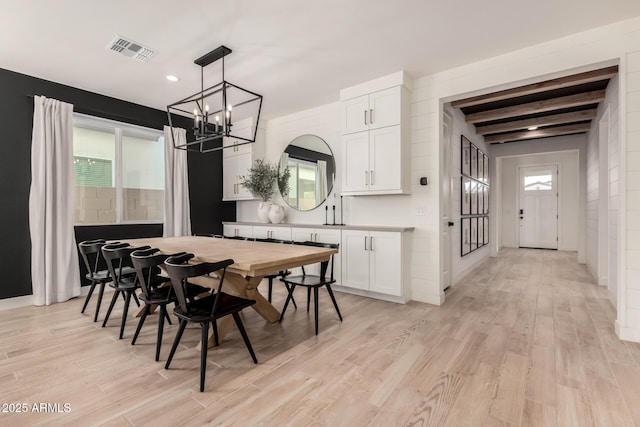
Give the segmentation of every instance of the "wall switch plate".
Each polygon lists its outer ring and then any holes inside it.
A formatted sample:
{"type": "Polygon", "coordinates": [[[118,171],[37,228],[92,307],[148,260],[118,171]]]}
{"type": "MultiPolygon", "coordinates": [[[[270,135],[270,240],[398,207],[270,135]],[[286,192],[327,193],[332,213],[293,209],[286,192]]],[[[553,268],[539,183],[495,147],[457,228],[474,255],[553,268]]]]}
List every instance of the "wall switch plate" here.
{"type": "Polygon", "coordinates": [[[416,209],[416,216],[425,216],[426,214],[426,208],[424,207],[419,207],[417,208],[416,209]]]}

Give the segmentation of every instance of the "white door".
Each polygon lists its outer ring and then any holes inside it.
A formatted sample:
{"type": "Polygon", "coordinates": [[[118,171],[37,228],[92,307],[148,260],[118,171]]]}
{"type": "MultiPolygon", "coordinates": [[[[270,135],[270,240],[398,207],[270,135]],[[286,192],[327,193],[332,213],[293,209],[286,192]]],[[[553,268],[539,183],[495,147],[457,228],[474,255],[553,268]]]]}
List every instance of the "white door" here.
{"type": "Polygon", "coordinates": [[[402,244],[401,233],[397,232],[370,232],[368,245],[370,270],[370,283],[369,288],[371,291],[378,292],[390,295],[402,296],[402,244]]]}
{"type": "Polygon", "coordinates": [[[401,100],[401,86],[396,87],[373,93],[369,97],[369,115],[368,119],[370,129],[375,129],[400,124],[401,100]]]}
{"type": "Polygon", "coordinates": [[[368,243],[369,232],[360,230],[343,230],[342,235],[340,251],[342,255],[342,286],[366,290],[369,290],[369,256],[368,243]]]}
{"type": "Polygon", "coordinates": [[[443,128],[441,178],[441,234],[441,291],[448,288],[451,283],[451,233],[453,224],[451,214],[451,203],[452,191],[451,172],[452,164],[451,159],[452,143],[451,139],[452,135],[452,119],[450,115],[445,113],[443,116],[443,128]]]}
{"type": "Polygon", "coordinates": [[[401,188],[401,175],[400,171],[402,167],[401,150],[401,137],[400,126],[393,126],[369,131],[369,191],[397,190],[401,188]]]}
{"type": "Polygon", "coordinates": [[[519,212],[520,238],[519,247],[554,249],[558,248],[558,169],[557,165],[544,166],[526,167],[520,168],[519,180],[520,196],[519,212]]]}
{"type": "Polygon", "coordinates": [[[362,132],[343,136],[343,161],[348,167],[344,169],[343,178],[343,184],[342,188],[343,192],[352,191],[367,191],[369,188],[369,132],[362,132]]]}

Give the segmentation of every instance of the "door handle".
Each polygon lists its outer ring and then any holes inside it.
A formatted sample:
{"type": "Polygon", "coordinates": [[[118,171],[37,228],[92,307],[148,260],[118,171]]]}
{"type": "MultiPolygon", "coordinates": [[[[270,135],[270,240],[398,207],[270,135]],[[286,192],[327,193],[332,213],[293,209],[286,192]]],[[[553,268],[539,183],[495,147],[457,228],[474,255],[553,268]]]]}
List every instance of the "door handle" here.
{"type": "Polygon", "coordinates": [[[447,225],[450,227],[454,226],[455,225],[454,222],[450,221],[449,221],[447,225]]]}

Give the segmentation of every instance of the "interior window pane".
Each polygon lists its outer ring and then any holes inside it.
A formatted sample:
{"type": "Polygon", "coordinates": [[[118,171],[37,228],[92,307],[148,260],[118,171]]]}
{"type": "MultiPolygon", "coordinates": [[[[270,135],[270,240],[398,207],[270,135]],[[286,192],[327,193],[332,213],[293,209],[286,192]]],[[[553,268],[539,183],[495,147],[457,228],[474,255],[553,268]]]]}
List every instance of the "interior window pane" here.
{"type": "Polygon", "coordinates": [[[123,213],[123,221],[157,221],[162,222],[164,218],[164,143],[163,138],[141,137],[122,135],[122,176],[124,212],[123,213]]]}
{"type": "Polygon", "coordinates": [[[113,132],[104,131],[80,127],[74,127],[73,131],[75,187],[74,224],[107,224],[116,222],[115,160],[115,136],[113,132]]]}
{"type": "Polygon", "coordinates": [[[548,175],[526,176],[524,178],[524,191],[537,191],[552,190],[552,175],[550,174],[548,175]]]}

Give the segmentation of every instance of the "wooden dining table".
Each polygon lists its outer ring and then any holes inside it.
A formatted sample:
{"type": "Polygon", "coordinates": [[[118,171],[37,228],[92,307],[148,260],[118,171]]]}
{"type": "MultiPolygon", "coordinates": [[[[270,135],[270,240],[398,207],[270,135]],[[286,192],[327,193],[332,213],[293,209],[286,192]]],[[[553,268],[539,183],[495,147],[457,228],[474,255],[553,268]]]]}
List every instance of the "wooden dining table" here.
{"type": "MultiPolygon", "coordinates": [[[[182,252],[189,252],[195,255],[190,263],[207,262],[215,262],[231,258],[235,262],[227,268],[223,284],[223,290],[228,293],[257,301],[251,307],[268,322],[277,322],[281,313],[256,290],[258,286],[267,274],[305,265],[328,261],[332,254],[338,253],[338,249],[299,245],[239,240],[198,236],[185,236],[181,237],[158,237],[121,240],[134,247],[149,246],[157,248],[163,253],[168,254],[182,252]]],[[[231,316],[226,316],[217,323],[220,342],[234,323],[231,316]]],[[[195,280],[198,284],[214,288],[218,285],[216,279],[205,277],[195,280]]],[[[213,346],[213,339],[210,337],[209,346],[213,346]]]]}

